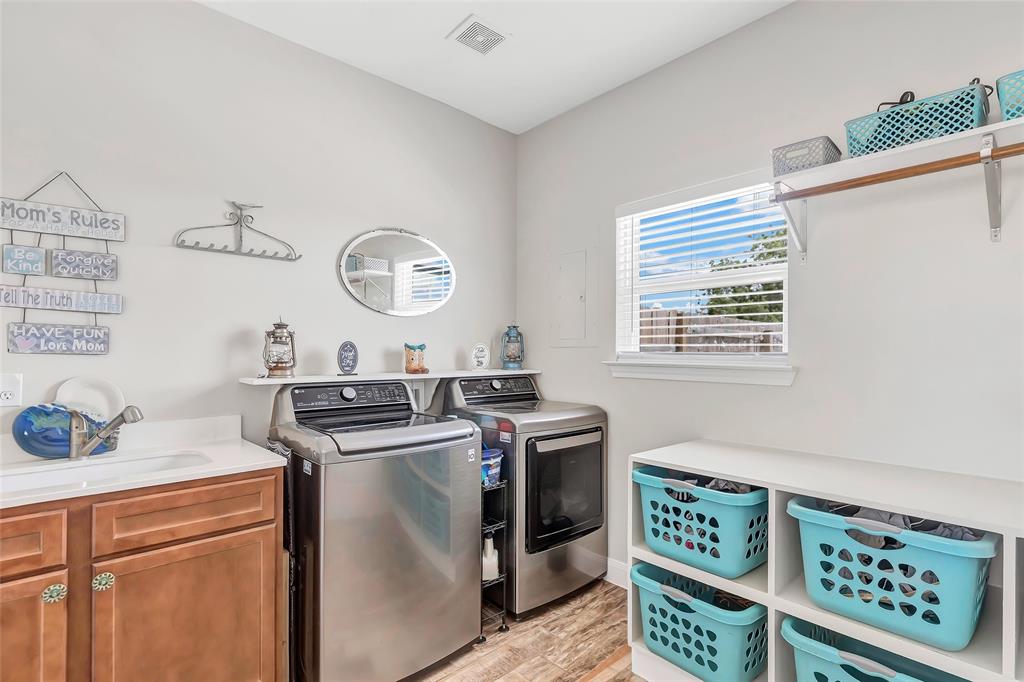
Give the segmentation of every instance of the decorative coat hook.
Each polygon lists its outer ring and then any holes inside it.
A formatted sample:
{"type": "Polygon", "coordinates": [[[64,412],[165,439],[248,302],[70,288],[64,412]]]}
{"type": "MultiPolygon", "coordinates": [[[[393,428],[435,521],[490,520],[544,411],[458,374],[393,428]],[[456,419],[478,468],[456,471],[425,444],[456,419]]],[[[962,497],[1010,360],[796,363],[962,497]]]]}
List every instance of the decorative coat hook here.
{"type": "Polygon", "coordinates": [[[276,260],[295,261],[302,258],[289,243],[253,227],[254,217],[250,212],[251,209],[263,208],[259,205],[230,201],[236,209],[227,213],[227,217],[231,222],[223,224],[187,228],[178,232],[175,237],[175,247],[276,260]],[[208,241],[206,245],[202,245],[200,240],[207,241],[200,236],[201,232],[226,227],[234,228],[234,245],[224,244],[218,246],[212,241],[208,241]],[[268,255],[266,248],[258,252],[252,247],[246,248],[244,238],[247,233],[255,233],[281,246],[284,251],[275,250],[268,255]]]}

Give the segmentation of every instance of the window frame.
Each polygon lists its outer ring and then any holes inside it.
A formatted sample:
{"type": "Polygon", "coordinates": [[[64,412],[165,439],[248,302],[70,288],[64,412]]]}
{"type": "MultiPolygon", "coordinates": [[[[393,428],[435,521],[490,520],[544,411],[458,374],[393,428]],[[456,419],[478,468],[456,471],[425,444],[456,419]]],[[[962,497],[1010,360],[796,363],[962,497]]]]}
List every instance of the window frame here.
{"type": "MultiPolygon", "coordinates": [[[[619,345],[620,256],[618,244],[619,222],[622,218],[697,200],[708,199],[760,184],[772,184],[773,178],[770,168],[763,168],[617,206],[615,214],[615,320],[613,332],[614,360],[605,362],[614,378],[652,379],[789,386],[795,381],[796,370],[789,362],[789,250],[786,264],[765,267],[758,272],[726,271],[694,279],[695,288],[703,288],[709,283],[721,286],[740,282],[749,284],[752,280],[773,281],[783,280],[786,294],[783,298],[783,333],[786,340],[786,351],[782,353],[657,353],[620,350],[619,345]]],[[[792,225],[787,228],[787,245],[792,250],[792,225]]],[[[666,289],[678,290],[679,281],[665,284],[666,289]]],[[[631,295],[636,299],[643,294],[634,290],[631,295]]]]}

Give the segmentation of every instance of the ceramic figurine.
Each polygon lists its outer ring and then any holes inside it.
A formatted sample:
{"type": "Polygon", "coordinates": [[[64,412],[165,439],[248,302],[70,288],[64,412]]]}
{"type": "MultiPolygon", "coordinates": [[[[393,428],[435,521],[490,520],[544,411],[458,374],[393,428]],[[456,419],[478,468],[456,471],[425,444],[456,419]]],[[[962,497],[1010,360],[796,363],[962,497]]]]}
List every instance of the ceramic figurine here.
{"type": "Polygon", "coordinates": [[[404,344],[405,360],[405,372],[409,374],[425,374],[430,371],[425,365],[425,354],[426,344],[413,345],[406,343],[404,344]]]}
{"type": "Polygon", "coordinates": [[[502,340],[502,368],[508,370],[522,370],[525,357],[525,345],[523,336],[517,325],[514,323],[507,327],[502,340]]]}

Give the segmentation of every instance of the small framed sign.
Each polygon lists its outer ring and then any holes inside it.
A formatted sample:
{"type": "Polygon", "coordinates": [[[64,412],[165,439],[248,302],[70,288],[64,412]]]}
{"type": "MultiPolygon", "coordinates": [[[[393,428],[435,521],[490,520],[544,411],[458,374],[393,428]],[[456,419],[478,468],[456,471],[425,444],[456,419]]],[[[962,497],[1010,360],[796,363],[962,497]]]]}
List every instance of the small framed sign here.
{"type": "Polygon", "coordinates": [[[50,253],[50,271],[52,276],[57,277],[102,280],[107,281],[116,280],[118,276],[118,256],[111,254],[87,251],[53,249],[50,253]]]}
{"type": "Polygon", "coordinates": [[[88,291],[67,290],[13,286],[0,284],[0,306],[54,310],[118,314],[122,313],[122,297],[118,294],[97,293],[88,291]]]}
{"type": "Polygon", "coordinates": [[[6,244],[3,247],[3,258],[2,271],[6,273],[24,275],[46,275],[45,249],[37,247],[6,244]]]}
{"type": "Polygon", "coordinates": [[[470,359],[472,370],[484,370],[488,368],[490,364],[490,353],[488,345],[484,343],[477,343],[472,347],[470,359]]]}
{"type": "Polygon", "coordinates": [[[68,236],[117,241],[125,241],[125,215],[83,208],[79,208],[8,198],[0,198],[0,227],[7,229],[68,236]]]}
{"type": "Polygon", "coordinates": [[[357,347],[353,341],[344,341],[339,348],[337,361],[340,370],[343,375],[353,375],[358,365],[359,356],[357,347]]]}
{"type": "Polygon", "coordinates": [[[30,354],[65,354],[92,355],[107,354],[109,350],[109,328],[104,326],[25,323],[8,323],[8,350],[13,353],[30,354]]]}

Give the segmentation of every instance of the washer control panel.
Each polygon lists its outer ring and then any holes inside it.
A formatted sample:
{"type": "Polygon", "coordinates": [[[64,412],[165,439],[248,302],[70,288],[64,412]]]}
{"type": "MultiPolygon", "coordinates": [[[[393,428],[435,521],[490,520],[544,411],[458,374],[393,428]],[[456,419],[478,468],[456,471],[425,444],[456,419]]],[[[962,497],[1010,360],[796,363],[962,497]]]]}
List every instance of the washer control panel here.
{"type": "Polygon", "coordinates": [[[459,387],[465,399],[522,394],[536,394],[536,388],[531,377],[527,376],[510,376],[506,377],[498,377],[474,379],[463,379],[459,381],[459,387]]]}
{"type": "Polygon", "coordinates": [[[403,404],[412,402],[406,387],[402,382],[388,382],[386,383],[340,384],[294,387],[291,391],[293,407],[296,411],[313,409],[359,407],[393,404],[403,404]]]}

